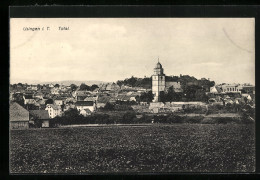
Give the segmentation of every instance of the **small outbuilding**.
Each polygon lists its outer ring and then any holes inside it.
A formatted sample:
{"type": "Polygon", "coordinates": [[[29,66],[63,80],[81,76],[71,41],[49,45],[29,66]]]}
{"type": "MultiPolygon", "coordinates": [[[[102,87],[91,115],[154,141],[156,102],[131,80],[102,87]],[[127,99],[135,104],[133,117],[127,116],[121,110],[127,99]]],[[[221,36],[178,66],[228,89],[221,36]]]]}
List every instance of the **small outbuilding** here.
{"type": "Polygon", "coordinates": [[[35,124],[39,123],[40,125],[40,127],[49,127],[49,119],[50,121],[49,115],[47,110],[30,110],[29,112],[30,116],[30,120],[33,120],[35,124]],[[36,122],[37,121],[39,122],[36,122]]]}

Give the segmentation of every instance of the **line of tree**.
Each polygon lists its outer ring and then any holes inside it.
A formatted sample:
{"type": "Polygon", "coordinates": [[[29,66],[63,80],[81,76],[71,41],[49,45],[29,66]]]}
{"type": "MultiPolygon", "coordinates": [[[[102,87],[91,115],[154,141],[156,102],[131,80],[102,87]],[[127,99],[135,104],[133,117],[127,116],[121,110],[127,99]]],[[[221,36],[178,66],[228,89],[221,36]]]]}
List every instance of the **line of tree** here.
{"type": "Polygon", "coordinates": [[[94,89],[99,88],[98,85],[94,84],[90,86],[89,86],[84,83],[83,83],[79,86],[80,90],[94,91],[92,90],[96,90],[94,89]]]}
{"type": "Polygon", "coordinates": [[[119,116],[115,116],[104,113],[94,114],[90,116],[85,117],[79,114],[79,113],[75,108],[70,110],[66,111],[64,115],[60,117],[56,117],[50,120],[50,127],[57,127],[61,125],[85,124],[131,124],[154,123],[165,123],[169,124],[176,123],[195,123],[210,124],[243,123],[253,123],[254,121],[247,119],[243,117],[217,117],[211,118],[200,116],[181,116],[176,114],[160,115],[148,115],[144,114],[137,118],[137,114],[133,111],[127,111],[119,116]]]}
{"type": "Polygon", "coordinates": [[[137,87],[148,88],[146,89],[151,88],[152,84],[152,80],[151,77],[139,78],[132,76],[131,78],[127,78],[124,80],[118,80],[117,82],[117,86],[118,84],[121,88],[122,85],[132,86],[130,87],[137,87]]]}
{"type": "MultiPolygon", "coordinates": [[[[199,80],[192,76],[187,75],[186,75],[179,76],[166,76],[165,78],[166,82],[180,82],[183,89],[184,89],[188,86],[192,85],[196,85],[201,87],[205,89],[209,89],[209,87],[211,87],[215,85],[215,82],[205,78],[202,78],[199,80]]],[[[150,77],[139,78],[132,76],[131,78],[127,78],[123,80],[118,80],[117,83],[120,87],[123,85],[125,85],[133,87],[140,87],[147,88],[147,89],[152,87],[152,78],[150,77]]]]}
{"type": "MultiPolygon", "coordinates": [[[[160,92],[160,101],[163,102],[190,101],[199,101],[206,102],[208,101],[208,97],[206,94],[206,90],[199,86],[192,85],[194,86],[188,86],[182,91],[184,92],[175,92],[172,86],[165,92],[160,92]]],[[[153,98],[154,100],[154,95],[151,90],[147,92],[143,92],[140,96],[135,97],[138,102],[148,102],[146,103],[152,102],[153,98]]]]}

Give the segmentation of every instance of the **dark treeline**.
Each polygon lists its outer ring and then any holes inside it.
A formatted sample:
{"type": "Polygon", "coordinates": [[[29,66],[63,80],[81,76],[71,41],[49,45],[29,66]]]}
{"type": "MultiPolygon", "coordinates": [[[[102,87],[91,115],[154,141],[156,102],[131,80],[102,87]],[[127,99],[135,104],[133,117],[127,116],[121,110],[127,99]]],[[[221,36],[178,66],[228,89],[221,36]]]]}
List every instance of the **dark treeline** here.
{"type": "MultiPolygon", "coordinates": [[[[181,75],[180,77],[178,76],[166,76],[166,82],[180,82],[183,89],[184,89],[188,86],[195,85],[204,88],[205,90],[215,85],[215,82],[205,78],[202,78],[199,80],[192,76],[186,75],[181,75]]],[[[133,87],[141,87],[149,89],[152,85],[152,78],[150,77],[139,78],[132,76],[131,78],[127,78],[123,80],[118,80],[117,83],[120,86],[125,85],[133,87]]]]}
{"type": "MultiPolygon", "coordinates": [[[[174,113],[169,114],[165,115],[141,114],[137,115],[135,111],[131,110],[125,111],[122,113],[117,113],[111,114],[108,110],[108,112],[103,111],[102,113],[95,113],[89,116],[85,117],[79,114],[79,112],[75,109],[70,109],[64,113],[62,117],[56,117],[50,120],[50,127],[57,127],[61,125],[89,124],[131,124],[154,123],[164,123],[168,124],[177,123],[190,123],[213,124],[237,123],[251,123],[255,122],[251,120],[250,117],[254,116],[254,112],[247,109],[247,113],[242,111],[240,117],[214,117],[212,118],[202,116],[204,115],[196,116],[187,116],[174,113]]],[[[250,108],[249,106],[245,108],[250,108]]]]}

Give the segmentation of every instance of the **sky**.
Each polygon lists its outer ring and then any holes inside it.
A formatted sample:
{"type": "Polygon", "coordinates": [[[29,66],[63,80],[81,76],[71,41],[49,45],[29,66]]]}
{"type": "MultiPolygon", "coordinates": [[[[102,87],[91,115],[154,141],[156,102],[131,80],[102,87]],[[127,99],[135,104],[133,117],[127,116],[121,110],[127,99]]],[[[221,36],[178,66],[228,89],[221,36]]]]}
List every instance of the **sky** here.
{"type": "Polygon", "coordinates": [[[85,81],[95,80],[113,82],[134,76],[137,77],[150,77],[153,73],[153,69],[158,61],[158,58],[164,69],[165,74],[179,76],[180,74],[193,76],[199,79],[204,77],[213,80],[217,83],[248,83],[255,84],[255,22],[254,18],[50,18],[12,18],[10,21],[10,83],[27,82],[38,82],[72,80],[85,81]],[[39,27],[41,31],[24,31],[30,27],[39,27]],[[69,30],[59,30],[59,27],[69,27],[69,30]],[[51,28],[47,31],[47,27],[51,28]]]}

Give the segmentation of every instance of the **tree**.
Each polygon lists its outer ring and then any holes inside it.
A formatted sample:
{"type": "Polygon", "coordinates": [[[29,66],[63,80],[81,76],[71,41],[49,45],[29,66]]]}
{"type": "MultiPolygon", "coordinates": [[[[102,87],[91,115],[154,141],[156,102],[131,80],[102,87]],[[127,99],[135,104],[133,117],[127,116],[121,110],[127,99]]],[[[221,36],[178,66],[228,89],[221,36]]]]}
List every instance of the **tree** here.
{"type": "Polygon", "coordinates": [[[90,90],[90,87],[84,83],[83,82],[80,86],[80,90],[86,91],[84,90],[90,90]]]}
{"type": "Polygon", "coordinates": [[[167,94],[166,95],[166,101],[170,102],[179,100],[178,94],[174,91],[173,86],[171,86],[168,90],[167,94]]]}
{"type": "Polygon", "coordinates": [[[77,85],[73,84],[70,85],[72,91],[75,91],[77,89],[77,85]]]}
{"type": "Polygon", "coordinates": [[[140,101],[143,102],[152,102],[152,101],[154,98],[154,93],[153,95],[152,91],[147,91],[149,92],[143,92],[140,97],[140,101]]]}
{"type": "Polygon", "coordinates": [[[137,78],[132,76],[128,81],[131,86],[134,87],[137,81],[137,78]]]}
{"type": "Polygon", "coordinates": [[[104,107],[103,109],[106,110],[114,110],[115,108],[116,107],[112,104],[108,102],[107,102],[104,107]]]}
{"type": "Polygon", "coordinates": [[[24,102],[23,95],[24,94],[18,93],[13,95],[14,101],[15,103],[16,101],[19,105],[24,106],[24,102]]]}
{"type": "Polygon", "coordinates": [[[14,89],[17,89],[17,84],[14,84],[10,86],[14,89]]]}
{"type": "Polygon", "coordinates": [[[33,104],[27,104],[23,106],[28,110],[39,110],[39,106],[37,106],[33,104]]]}
{"type": "Polygon", "coordinates": [[[40,90],[42,86],[39,84],[37,84],[37,89],[40,90]]]}
{"type": "Polygon", "coordinates": [[[133,123],[133,119],[136,118],[136,113],[133,111],[128,111],[130,112],[126,112],[123,116],[122,123],[133,123]]]}
{"type": "Polygon", "coordinates": [[[99,88],[99,86],[95,84],[93,84],[90,88],[91,91],[94,91],[95,89],[99,88]]]}
{"type": "Polygon", "coordinates": [[[188,101],[192,101],[196,100],[196,93],[198,89],[201,89],[201,87],[196,85],[193,85],[185,87],[184,92],[185,95],[186,93],[186,97],[188,101]]]}
{"type": "Polygon", "coordinates": [[[47,101],[46,99],[45,105],[49,104],[53,104],[54,103],[53,99],[48,99],[47,101]]]}
{"type": "Polygon", "coordinates": [[[64,113],[62,118],[64,119],[64,123],[67,124],[74,124],[78,122],[82,119],[83,119],[83,118],[82,114],[81,116],[78,110],[76,109],[72,109],[72,108],[68,110],[64,112],[64,113]]]}
{"type": "Polygon", "coordinates": [[[159,101],[165,103],[167,101],[167,97],[164,91],[160,91],[159,96],[159,101]]]}
{"type": "Polygon", "coordinates": [[[56,85],[53,87],[58,88],[61,86],[59,84],[54,84],[56,85]]]}
{"type": "Polygon", "coordinates": [[[205,91],[201,89],[197,89],[195,93],[196,100],[206,102],[208,101],[208,97],[206,96],[206,92],[205,91]]]}
{"type": "Polygon", "coordinates": [[[18,83],[17,86],[23,87],[23,84],[22,83],[18,83]]]}
{"type": "Polygon", "coordinates": [[[115,83],[120,87],[121,89],[121,87],[124,83],[125,82],[119,80],[115,83]]]}

